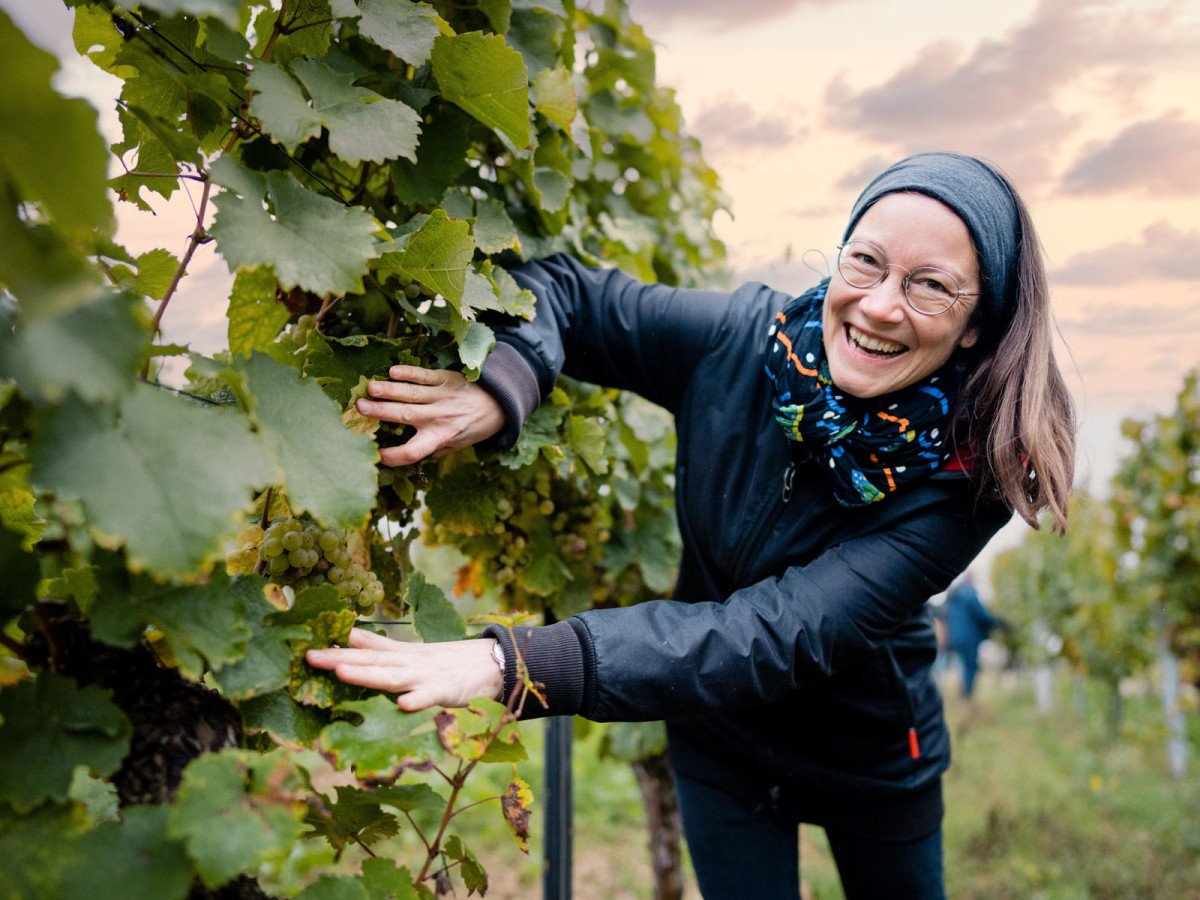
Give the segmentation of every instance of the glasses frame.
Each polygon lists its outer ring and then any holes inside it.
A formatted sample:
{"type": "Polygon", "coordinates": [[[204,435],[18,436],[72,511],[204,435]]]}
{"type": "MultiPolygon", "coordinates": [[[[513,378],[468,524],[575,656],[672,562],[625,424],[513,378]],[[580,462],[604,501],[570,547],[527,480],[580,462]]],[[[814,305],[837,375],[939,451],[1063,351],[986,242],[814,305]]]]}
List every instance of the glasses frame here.
{"type": "Polygon", "coordinates": [[[872,243],[861,239],[853,239],[837,244],[837,270],[839,275],[846,284],[859,289],[871,289],[884,282],[889,275],[892,268],[901,269],[906,273],[902,283],[902,292],[907,305],[916,313],[930,317],[941,316],[953,309],[961,296],[976,297],[982,292],[970,292],[959,289],[944,310],[936,312],[928,312],[917,307],[911,300],[908,290],[910,281],[914,272],[928,269],[946,276],[957,287],[959,283],[957,278],[945,270],[931,265],[924,265],[911,269],[887,261],[887,257],[883,249],[872,243]],[[852,243],[859,243],[876,250],[883,267],[882,274],[870,284],[863,285],[852,282],[842,272],[842,256],[844,248],[852,243]]]}

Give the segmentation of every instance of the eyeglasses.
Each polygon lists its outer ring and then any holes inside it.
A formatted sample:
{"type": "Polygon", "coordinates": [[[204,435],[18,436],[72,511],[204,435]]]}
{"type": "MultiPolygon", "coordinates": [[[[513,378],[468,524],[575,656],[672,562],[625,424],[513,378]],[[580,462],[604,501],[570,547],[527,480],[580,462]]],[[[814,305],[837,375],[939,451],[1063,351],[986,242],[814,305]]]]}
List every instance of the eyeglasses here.
{"type": "Polygon", "coordinates": [[[952,308],[960,296],[978,296],[978,292],[962,291],[955,277],[940,268],[924,266],[911,270],[888,262],[884,253],[880,248],[866,241],[852,240],[838,246],[838,271],[847,284],[859,288],[871,288],[885,280],[891,268],[903,269],[906,273],[903,283],[903,291],[908,304],[915,312],[930,316],[942,315],[952,308]]]}

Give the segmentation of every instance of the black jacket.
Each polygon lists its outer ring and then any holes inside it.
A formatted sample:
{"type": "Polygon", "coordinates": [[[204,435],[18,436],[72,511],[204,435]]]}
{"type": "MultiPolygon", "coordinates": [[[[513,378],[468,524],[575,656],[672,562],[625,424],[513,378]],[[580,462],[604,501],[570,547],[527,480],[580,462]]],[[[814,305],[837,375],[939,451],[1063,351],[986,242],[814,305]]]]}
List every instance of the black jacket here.
{"type": "MultiPolygon", "coordinates": [[[[853,807],[857,800],[928,796],[949,762],[949,743],[938,692],[930,674],[937,646],[926,599],[945,589],[1011,515],[1000,503],[980,504],[976,482],[963,471],[941,471],[873,505],[852,509],[838,506],[815,462],[796,459],[796,448],[772,418],[772,385],[764,372],[770,319],[791,297],[754,283],[729,294],[640,283],[617,270],[588,268],[563,255],[514,269],[516,280],[539,298],[537,319],[503,331],[481,379],[517,424],[549,390],[559,370],[582,380],[633,391],[674,413],[678,437],[676,500],[683,552],[674,598],[621,609],[588,611],[556,625],[519,632],[518,638],[533,678],[546,683],[552,714],[578,714],[597,721],[668,719],[672,759],[678,773],[717,783],[731,783],[731,771],[814,798],[815,809],[853,807]],[[783,485],[792,471],[790,496],[783,485]]],[[[514,650],[503,630],[493,630],[510,658],[514,650]]]]}

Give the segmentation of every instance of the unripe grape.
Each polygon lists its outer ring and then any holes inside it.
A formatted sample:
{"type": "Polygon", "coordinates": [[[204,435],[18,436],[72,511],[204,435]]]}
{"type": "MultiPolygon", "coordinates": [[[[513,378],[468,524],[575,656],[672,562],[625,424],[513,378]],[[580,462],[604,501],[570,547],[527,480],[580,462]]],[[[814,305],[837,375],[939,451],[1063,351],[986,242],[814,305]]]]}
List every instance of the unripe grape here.
{"type": "Polygon", "coordinates": [[[326,572],[326,577],[331,584],[337,585],[344,580],[346,574],[343,568],[335,566],[326,572]]]}
{"type": "Polygon", "coordinates": [[[326,531],[320,536],[319,543],[321,549],[327,557],[331,551],[335,550],[341,545],[341,540],[334,532],[326,531]]]}
{"type": "Polygon", "coordinates": [[[289,567],[289,560],[283,554],[270,558],[270,570],[274,573],[280,573],[286,571],[289,567]]]}
{"type": "Polygon", "coordinates": [[[290,565],[299,568],[305,567],[307,562],[307,552],[301,549],[296,549],[287,554],[287,560],[290,565]]]}
{"type": "Polygon", "coordinates": [[[282,536],[282,545],[285,551],[292,552],[300,549],[302,544],[300,534],[295,532],[288,532],[282,536]]]}
{"type": "Polygon", "coordinates": [[[543,499],[538,505],[539,512],[543,515],[548,516],[554,513],[555,509],[555,504],[550,499],[543,499]]]}
{"type": "Polygon", "coordinates": [[[267,559],[278,557],[284,552],[283,542],[276,538],[271,537],[264,541],[260,548],[260,554],[262,558],[267,559]]]}

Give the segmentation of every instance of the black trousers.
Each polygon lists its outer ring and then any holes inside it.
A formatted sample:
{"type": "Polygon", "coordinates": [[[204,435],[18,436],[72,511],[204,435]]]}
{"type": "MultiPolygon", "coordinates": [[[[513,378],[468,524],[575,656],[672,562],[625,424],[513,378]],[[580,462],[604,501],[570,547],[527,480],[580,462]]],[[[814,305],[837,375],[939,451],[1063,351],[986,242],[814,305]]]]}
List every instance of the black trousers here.
{"type": "MultiPolygon", "coordinates": [[[[676,780],[685,834],[703,900],[798,900],[800,894],[798,822],[788,821],[771,802],[770,795],[755,798],[737,797],[719,788],[676,775],[676,780]]],[[[847,900],[945,900],[942,836],[940,827],[927,835],[911,841],[895,842],[864,838],[830,828],[826,830],[847,900]]]]}

